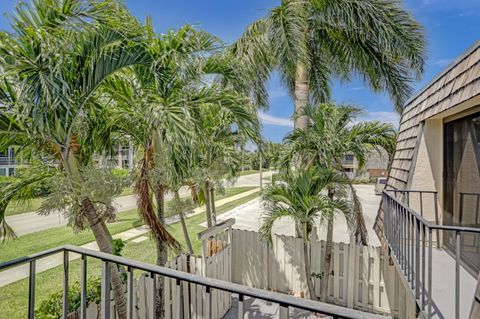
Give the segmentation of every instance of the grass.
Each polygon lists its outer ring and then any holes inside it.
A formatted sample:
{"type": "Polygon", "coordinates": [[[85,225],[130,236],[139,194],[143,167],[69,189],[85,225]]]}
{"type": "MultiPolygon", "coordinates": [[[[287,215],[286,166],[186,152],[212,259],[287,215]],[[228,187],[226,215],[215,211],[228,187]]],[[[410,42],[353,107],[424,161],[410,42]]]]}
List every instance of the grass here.
{"type": "MultiPolygon", "coordinates": [[[[20,201],[16,202],[15,200],[12,204],[7,207],[6,212],[6,216],[10,216],[20,214],[34,212],[38,210],[43,202],[43,198],[39,197],[28,201],[20,201]]],[[[134,191],[133,187],[127,187],[118,197],[133,195],[134,191]]],[[[233,189],[245,189],[245,187],[237,187],[233,189]]],[[[252,189],[251,187],[247,190],[252,189]]],[[[252,173],[248,173],[247,175],[252,173]]],[[[218,195],[221,196],[223,195],[218,195]]]]}
{"type": "Polygon", "coordinates": [[[252,174],[259,173],[259,170],[255,170],[251,169],[253,170],[246,170],[242,172],[239,173],[239,176],[251,175],[252,174]]]}
{"type": "MultiPolygon", "coordinates": [[[[1,288],[0,308],[4,318],[18,319],[27,317],[28,291],[28,278],[27,278],[1,288]]],[[[62,286],[63,268],[60,266],[37,274],[36,279],[36,296],[35,303],[36,307],[53,293],[58,292],[62,286]]],[[[151,263],[155,263],[155,247],[154,242],[150,240],[139,243],[128,242],[123,251],[123,256],[129,258],[144,262],[151,263]]],[[[199,224],[205,221],[205,214],[198,214],[187,219],[187,225],[195,252],[200,255],[201,249],[201,242],[197,239],[196,234],[205,228],[199,225],[199,224]]],[[[218,207],[216,212],[220,214],[245,203],[257,197],[260,194],[257,192],[253,194],[218,207]]],[[[69,279],[70,284],[80,280],[80,262],[77,260],[69,263],[69,279]]],[[[88,262],[88,277],[98,277],[100,274],[100,262],[90,258],[88,262]]],[[[184,245],[183,235],[180,223],[175,223],[168,228],[184,245]]]]}
{"type": "MultiPolygon", "coordinates": [[[[70,244],[79,246],[94,241],[94,237],[90,230],[83,231],[76,234],[68,226],[61,226],[46,230],[24,235],[12,241],[0,243],[0,262],[3,262],[65,244],[70,244]]],[[[136,209],[117,213],[117,221],[107,225],[112,234],[119,233],[132,228],[137,227],[143,224],[139,218],[136,209]]],[[[233,196],[253,189],[255,187],[238,187],[236,188],[227,188],[224,195],[217,195],[217,200],[227,197],[233,196]]],[[[175,212],[171,210],[167,201],[166,210],[166,216],[174,215],[175,212]]]]}
{"type": "Polygon", "coordinates": [[[43,201],[43,198],[39,197],[33,199],[26,202],[22,201],[16,201],[12,202],[12,204],[7,207],[6,212],[6,216],[8,216],[26,213],[38,210],[43,201]]]}

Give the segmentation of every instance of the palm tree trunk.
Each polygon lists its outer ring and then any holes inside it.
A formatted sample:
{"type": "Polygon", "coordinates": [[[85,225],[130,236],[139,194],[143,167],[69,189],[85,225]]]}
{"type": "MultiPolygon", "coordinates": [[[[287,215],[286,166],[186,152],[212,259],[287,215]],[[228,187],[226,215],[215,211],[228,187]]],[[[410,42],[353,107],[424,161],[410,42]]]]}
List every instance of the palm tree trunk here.
{"type": "MultiPolygon", "coordinates": [[[[157,185],[154,190],[156,202],[157,217],[162,225],[165,225],[165,187],[162,185],[157,185]]],[[[163,298],[164,280],[164,276],[157,276],[157,284],[156,311],[156,317],[160,319],[164,317],[165,312],[163,298]]],[[[156,241],[156,255],[157,253],[156,264],[159,266],[164,266],[168,260],[168,246],[166,242],[162,242],[156,241]]]]}
{"type": "MultiPolygon", "coordinates": [[[[103,220],[99,218],[92,202],[86,197],[81,204],[82,211],[86,216],[99,248],[101,252],[112,254],[113,250],[112,245],[112,237],[107,228],[103,220]]],[[[123,319],[127,317],[127,304],[125,296],[125,288],[121,280],[117,265],[111,263],[111,286],[113,290],[116,309],[118,314],[118,318],[123,319]]]]}
{"type": "Polygon", "coordinates": [[[211,211],[212,221],[213,225],[216,225],[217,223],[216,209],[215,200],[215,190],[212,184],[212,186],[210,189],[210,201],[211,211]]]}
{"type": "Polygon", "coordinates": [[[327,231],[327,235],[325,253],[323,269],[323,274],[321,284],[321,302],[327,302],[328,294],[328,288],[330,272],[332,255],[333,239],[333,219],[331,218],[328,222],[327,231]]]}
{"type": "MultiPolygon", "coordinates": [[[[189,235],[188,230],[185,219],[184,213],[182,209],[180,209],[178,213],[180,220],[185,241],[187,247],[190,255],[192,255],[194,254],[193,249],[189,235]]],[[[180,197],[178,191],[179,190],[175,191],[175,199],[177,202],[178,204],[180,201],[180,197]]]]}
{"type": "Polygon", "coordinates": [[[211,228],[213,226],[212,223],[211,209],[210,202],[210,193],[209,195],[210,183],[207,181],[206,180],[204,187],[205,198],[206,210],[207,224],[208,228],[211,228]]]}
{"type": "Polygon", "coordinates": [[[361,204],[355,189],[352,184],[350,180],[348,180],[349,186],[352,194],[353,204],[353,209],[355,220],[355,233],[356,243],[364,246],[368,245],[368,232],[366,226],[361,204]]]}
{"type": "Polygon", "coordinates": [[[299,114],[302,114],[303,110],[309,102],[308,72],[306,68],[303,64],[299,63],[296,69],[295,84],[294,101],[295,111],[295,115],[294,128],[305,129],[308,125],[308,117],[303,115],[299,117],[299,114]]]}
{"type": "Polygon", "coordinates": [[[310,299],[315,300],[317,299],[316,296],[313,283],[312,281],[311,272],[312,274],[311,267],[310,246],[309,238],[308,237],[307,224],[303,223],[303,238],[304,260],[304,265],[305,273],[309,295],[310,299]]]}

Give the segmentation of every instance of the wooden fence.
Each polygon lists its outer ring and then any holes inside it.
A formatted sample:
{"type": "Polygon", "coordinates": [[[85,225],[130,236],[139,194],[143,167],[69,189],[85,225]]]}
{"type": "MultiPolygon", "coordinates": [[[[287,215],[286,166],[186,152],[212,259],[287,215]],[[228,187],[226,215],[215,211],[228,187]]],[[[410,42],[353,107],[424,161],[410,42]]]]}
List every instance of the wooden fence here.
{"type": "MultiPolygon", "coordinates": [[[[222,318],[231,307],[231,297],[230,293],[212,290],[211,301],[211,316],[208,315],[208,310],[205,306],[206,294],[205,287],[185,282],[182,282],[178,292],[175,279],[165,278],[164,283],[164,291],[165,319],[200,319],[207,318],[218,319],[222,318]],[[183,317],[180,316],[180,307],[183,307],[183,317]]],[[[207,258],[206,263],[206,269],[204,269],[202,258],[198,257],[182,255],[167,263],[166,267],[177,270],[199,275],[205,274],[209,277],[227,281],[231,281],[230,260],[231,262],[231,247],[229,246],[224,249],[213,256],[207,258]]],[[[134,312],[133,319],[151,319],[156,318],[153,302],[153,281],[149,274],[143,273],[133,282],[135,287],[133,308],[134,312]]],[[[92,302],[87,309],[87,319],[93,319],[100,318],[100,307],[92,302]]],[[[116,319],[116,314],[114,302],[112,298],[111,305],[111,318],[116,319]]],[[[67,319],[75,319],[80,318],[78,311],[69,315],[67,319]]]]}
{"type": "MultiPolygon", "coordinates": [[[[402,318],[411,317],[405,313],[411,313],[413,305],[406,304],[405,292],[400,278],[393,265],[389,265],[388,259],[384,255],[381,247],[368,247],[343,243],[334,243],[329,288],[329,301],[335,304],[360,310],[393,315],[402,318]]],[[[232,281],[240,284],[294,295],[302,297],[308,294],[304,271],[303,244],[301,239],[287,236],[273,236],[271,245],[263,240],[258,233],[250,231],[233,229],[232,237],[232,281]]],[[[313,273],[319,274],[323,273],[323,257],[325,249],[325,241],[313,241],[311,246],[312,258],[311,265],[313,273]]],[[[316,295],[320,298],[320,278],[314,277],[314,284],[316,295]]]]}

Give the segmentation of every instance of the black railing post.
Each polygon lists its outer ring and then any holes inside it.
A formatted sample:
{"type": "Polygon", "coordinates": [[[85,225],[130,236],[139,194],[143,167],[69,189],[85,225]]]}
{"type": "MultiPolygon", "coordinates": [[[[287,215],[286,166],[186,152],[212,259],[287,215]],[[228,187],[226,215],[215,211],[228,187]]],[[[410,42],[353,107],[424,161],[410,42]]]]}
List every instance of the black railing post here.
{"type": "MultiPolygon", "coordinates": [[[[439,225],[438,206],[437,201],[438,200],[438,196],[436,192],[434,194],[434,205],[435,217],[435,221],[436,225],[439,225]]],[[[439,231],[440,230],[436,229],[436,237],[437,247],[439,247],[439,231]]]]}
{"type": "Polygon", "coordinates": [[[207,309],[205,316],[206,319],[211,319],[212,317],[212,304],[211,295],[211,291],[209,286],[206,286],[205,299],[205,305],[207,309]]]}
{"type": "Polygon", "coordinates": [[[244,296],[241,294],[239,294],[238,301],[238,319],[243,319],[244,317],[244,296]]]}
{"type": "Polygon", "coordinates": [[[456,239],[455,260],[455,318],[458,319],[460,318],[460,308],[459,310],[460,304],[460,254],[461,244],[460,246],[461,236],[460,231],[456,231],[456,239]]]}
{"type": "Polygon", "coordinates": [[[133,296],[134,284],[133,268],[128,266],[127,278],[127,318],[129,319],[133,319],[133,300],[134,294],[133,296]]]}
{"type": "Polygon", "coordinates": [[[289,309],[288,305],[284,304],[279,304],[280,309],[279,310],[279,319],[288,319],[289,315],[289,309]]]}
{"type": "Polygon", "coordinates": [[[426,267],[425,262],[426,260],[425,256],[426,252],[426,228],[425,224],[422,223],[422,275],[421,284],[422,282],[421,289],[421,297],[422,295],[421,302],[421,307],[423,312],[425,309],[425,299],[426,301],[425,294],[425,273],[426,267]]]}
{"type": "Polygon", "coordinates": [[[111,271],[110,264],[108,261],[104,260],[102,262],[102,267],[101,290],[101,318],[104,319],[110,319],[110,289],[111,271]]]}
{"type": "Polygon", "coordinates": [[[420,296],[420,282],[419,284],[420,278],[420,220],[416,218],[415,219],[416,232],[415,249],[415,296],[416,300],[419,300],[420,296]]]}
{"type": "Polygon", "coordinates": [[[68,312],[68,304],[69,300],[68,296],[69,284],[69,253],[66,249],[63,252],[63,266],[64,270],[63,279],[63,309],[62,314],[63,312],[63,318],[67,318],[68,312]]]}
{"type": "Polygon", "coordinates": [[[31,260],[29,264],[29,287],[28,308],[28,317],[29,319],[33,319],[34,317],[35,301],[35,284],[36,266],[36,262],[35,260],[31,260]]]}
{"type": "Polygon", "coordinates": [[[87,306],[87,256],[83,254],[81,256],[81,291],[80,312],[80,318],[82,319],[86,319],[87,317],[87,310],[86,312],[87,306]]]}
{"type": "Polygon", "coordinates": [[[430,319],[432,315],[432,263],[432,244],[433,240],[432,235],[433,237],[432,229],[428,227],[429,234],[429,238],[428,257],[428,304],[427,319],[430,319]]]}

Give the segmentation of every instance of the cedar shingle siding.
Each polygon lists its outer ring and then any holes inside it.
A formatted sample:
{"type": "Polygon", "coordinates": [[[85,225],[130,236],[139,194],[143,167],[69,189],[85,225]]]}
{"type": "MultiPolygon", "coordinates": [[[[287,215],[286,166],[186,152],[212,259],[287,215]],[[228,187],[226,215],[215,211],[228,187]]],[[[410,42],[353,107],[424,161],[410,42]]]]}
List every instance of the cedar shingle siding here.
{"type": "MultiPolygon", "coordinates": [[[[447,110],[480,94],[480,41],[477,41],[475,44],[437,76],[421,91],[407,102],[401,117],[396,150],[388,177],[387,182],[387,188],[394,189],[406,189],[411,168],[415,161],[414,159],[417,137],[421,132],[423,121],[442,112],[447,110]]],[[[383,213],[380,208],[374,228],[383,242],[383,213]]]]}

